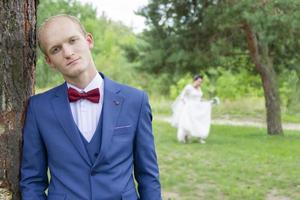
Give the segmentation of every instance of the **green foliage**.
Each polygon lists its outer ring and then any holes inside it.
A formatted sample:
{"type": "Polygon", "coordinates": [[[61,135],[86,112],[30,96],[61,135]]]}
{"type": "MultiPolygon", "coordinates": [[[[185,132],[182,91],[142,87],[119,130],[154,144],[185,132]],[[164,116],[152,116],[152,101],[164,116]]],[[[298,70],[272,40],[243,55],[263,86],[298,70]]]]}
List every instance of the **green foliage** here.
{"type": "MultiPolygon", "coordinates": [[[[193,82],[193,77],[194,75],[189,74],[191,73],[187,73],[174,84],[170,86],[169,91],[169,96],[173,99],[177,97],[187,84],[192,84],[193,82]]],[[[211,80],[210,77],[205,74],[197,73],[200,74],[203,76],[203,82],[201,86],[201,89],[204,94],[204,98],[208,99],[214,97],[216,93],[215,91],[216,89],[214,84],[211,84],[211,83],[213,79],[213,76],[211,80]]]]}
{"type": "Polygon", "coordinates": [[[300,112],[300,99],[298,91],[300,90],[300,81],[299,76],[295,70],[284,70],[279,78],[280,85],[279,89],[281,97],[282,105],[291,113],[295,113],[295,114],[300,112]]]}
{"type": "MultiPolygon", "coordinates": [[[[258,47],[263,63],[267,62],[266,58],[270,58],[271,64],[279,75],[284,69],[295,70],[299,73],[300,58],[297,52],[300,46],[299,32],[300,30],[300,2],[296,0],[283,0],[259,1],[245,0],[241,1],[237,0],[229,1],[186,1],[164,0],[151,0],[147,6],[140,10],[139,14],[145,18],[149,26],[148,30],[144,32],[143,37],[147,45],[143,45],[140,49],[140,69],[157,75],[161,73],[167,73],[172,74],[173,80],[173,84],[175,82],[187,73],[195,73],[199,71],[206,71],[217,66],[230,70],[225,74],[232,85],[240,84],[240,81],[229,77],[230,72],[236,76],[241,70],[243,75],[239,78],[245,78],[246,74],[242,69],[248,70],[251,77],[255,76],[254,69],[254,64],[252,64],[249,55],[249,48],[246,39],[245,29],[246,25],[252,27],[258,39],[258,47]],[[227,64],[225,63],[234,61],[234,65],[227,64]],[[240,60],[241,65],[237,65],[236,60],[240,60]]],[[[223,96],[228,96],[237,90],[242,89],[241,93],[246,93],[248,88],[253,88],[246,84],[243,88],[232,89],[223,96]]],[[[226,80],[221,81],[223,87],[226,80]]],[[[258,83],[257,78],[255,78],[255,84],[258,83]]],[[[259,91],[257,95],[261,94],[260,89],[259,91]]],[[[246,82],[248,85],[252,82],[246,82]]]]}
{"type": "Polygon", "coordinates": [[[173,100],[174,99],[177,97],[187,84],[191,84],[192,82],[192,78],[193,78],[191,74],[186,74],[185,76],[178,80],[176,84],[175,85],[171,85],[170,88],[170,96],[173,100]]]}
{"type": "Polygon", "coordinates": [[[148,92],[152,95],[156,96],[163,95],[167,96],[172,79],[171,80],[171,75],[166,73],[161,74],[158,76],[153,75],[148,73],[143,72],[139,72],[139,73],[138,77],[140,81],[139,82],[140,87],[147,91],[148,92]]]}
{"type": "Polygon", "coordinates": [[[239,73],[233,73],[229,71],[221,70],[220,71],[220,75],[216,82],[216,91],[217,95],[224,99],[235,99],[243,97],[259,97],[263,96],[263,92],[261,87],[257,87],[261,84],[261,82],[258,76],[256,75],[249,74],[245,69],[241,69],[239,73]]]}
{"type": "Polygon", "coordinates": [[[286,131],[284,137],[271,137],[266,135],[266,130],[261,128],[222,126],[213,125],[206,143],[203,145],[194,140],[187,144],[181,144],[176,141],[176,129],[172,127],[167,123],[156,120],[154,122],[154,132],[160,170],[160,176],[162,185],[163,199],[182,200],[197,200],[202,199],[217,200],[224,199],[233,200],[284,199],[299,199],[300,194],[299,185],[300,171],[296,170],[300,161],[300,151],[299,147],[300,143],[299,131],[286,131]]]}
{"type": "Polygon", "coordinates": [[[265,52],[274,58],[274,65],[277,70],[281,70],[285,66],[295,69],[300,62],[299,55],[295,50],[299,48],[300,42],[299,36],[300,18],[300,2],[296,0],[273,0],[264,2],[248,0],[220,1],[196,1],[152,0],[147,6],[140,10],[140,15],[144,16],[150,28],[144,35],[144,39],[150,44],[145,49],[140,49],[149,52],[149,55],[142,59],[143,63],[143,69],[146,68],[157,74],[157,69],[166,70],[189,72],[199,71],[199,66],[214,66],[218,61],[220,56],[235,56],[236,50],[244,52],[248,49],[244,28],[246,24],[251,26],[257,34],[260,48],[267,47],[269,52],[265,52]],[[160,51],[156,65],[151,65],[152,61],[156,60],[156,54],[151,53],[160,51]]]}
{"type": "MultiPolygon", "coordinates": [[[[261,81],[258,75],[253,71],[253,67],[249,60],[248,56],[243,54],[233,57],[223,57],[225,56],[219,58],[220,66],[216,67],[206,67],[208,68],[203,75],[204,75],[204,81],[201,87],[203,91],[206,98],[211,98],[217,96],[223,99],[232,99],[230,100],[238,99],[244,97],[263,97],[263,92],[261,86],[261,81]]],[[[187,73],[174,84],[170,86],[170,97],[173,98],[177,96],[182,90],[185,85],[192,82],[192,75],[189,73],[187,73]]]]}
{"type": "MultiPolygon", "coordinates": [[[[230,99],[228,100],[240,99],[243,97],[263,97],[263,92],[260,86],[260,80],[258,76],[249,74],[245,69],[242,69],[238,72],[232,72],[228,70],[224,70],[223,68],[217,68],[217,74],[213,76],[209,76],[205,75],[203,80],[204,81],[201,87],[205,97],[210,98],[217,96],[223,99],[230,99]]],[[[175,98],[181,92],[185,85],[192,82],[192,77],[190,74],[186,74],[183,78],[179,79],[179,80],[175,85],[171,85],[170,90],[170,97],[175,98]]]]}

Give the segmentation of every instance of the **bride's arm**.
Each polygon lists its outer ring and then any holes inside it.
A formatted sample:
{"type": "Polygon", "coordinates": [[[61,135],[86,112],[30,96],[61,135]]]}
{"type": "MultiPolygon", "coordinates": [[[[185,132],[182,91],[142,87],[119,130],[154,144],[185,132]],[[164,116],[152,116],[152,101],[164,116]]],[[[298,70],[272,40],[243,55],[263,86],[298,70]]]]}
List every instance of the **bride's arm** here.
{"type": "Polygon", "coordinates": [[[190,92],[190,88],[191,90],[190,85],[186,85],[182,92],[181,93],[179,97],[182,102],[185,103],[186,99],[190,92]]]}

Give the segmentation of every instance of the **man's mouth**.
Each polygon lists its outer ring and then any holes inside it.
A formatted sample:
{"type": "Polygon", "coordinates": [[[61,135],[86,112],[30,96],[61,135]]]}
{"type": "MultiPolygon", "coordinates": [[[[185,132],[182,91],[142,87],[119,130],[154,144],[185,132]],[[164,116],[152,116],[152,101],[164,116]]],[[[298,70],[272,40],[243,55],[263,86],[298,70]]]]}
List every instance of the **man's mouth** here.
{"type": "Polygon", "coordinates": [[[76,58],[78,59],[75,59],[67,63],[67,66],[71,65],[76,62],[76,61],[80,59],[81,58],[76,58]]]}

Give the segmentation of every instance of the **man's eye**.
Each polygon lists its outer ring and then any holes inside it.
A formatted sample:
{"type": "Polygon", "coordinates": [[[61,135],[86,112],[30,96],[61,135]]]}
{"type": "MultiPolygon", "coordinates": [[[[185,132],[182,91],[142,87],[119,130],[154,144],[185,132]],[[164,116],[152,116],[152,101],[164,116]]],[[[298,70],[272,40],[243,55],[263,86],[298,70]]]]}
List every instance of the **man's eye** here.
{"type": "Polygon", "coordinates": [[[73,38],[71,39],[70,40],[71,45],[72,44],[76,42],[76,40],[77,39],[73,38]]]}
{"type": "Polygon", "coordinates": [[[54,54],[55,54],[59,52],[59,48],[53,48],[52,50],[51,48],[51,53],[54,54]]]}

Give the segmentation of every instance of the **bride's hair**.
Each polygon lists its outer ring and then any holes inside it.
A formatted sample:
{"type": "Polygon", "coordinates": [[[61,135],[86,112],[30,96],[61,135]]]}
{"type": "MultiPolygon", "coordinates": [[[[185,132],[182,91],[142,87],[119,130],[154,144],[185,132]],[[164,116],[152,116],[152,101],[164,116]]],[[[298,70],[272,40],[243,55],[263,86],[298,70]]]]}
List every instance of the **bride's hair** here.
{"type": "Polygon", "coordinates": [[[193,79],[195,81],[199,79],[203,79],[203,76],[199,74],[198,74],[194,76],[193,79]]]}

